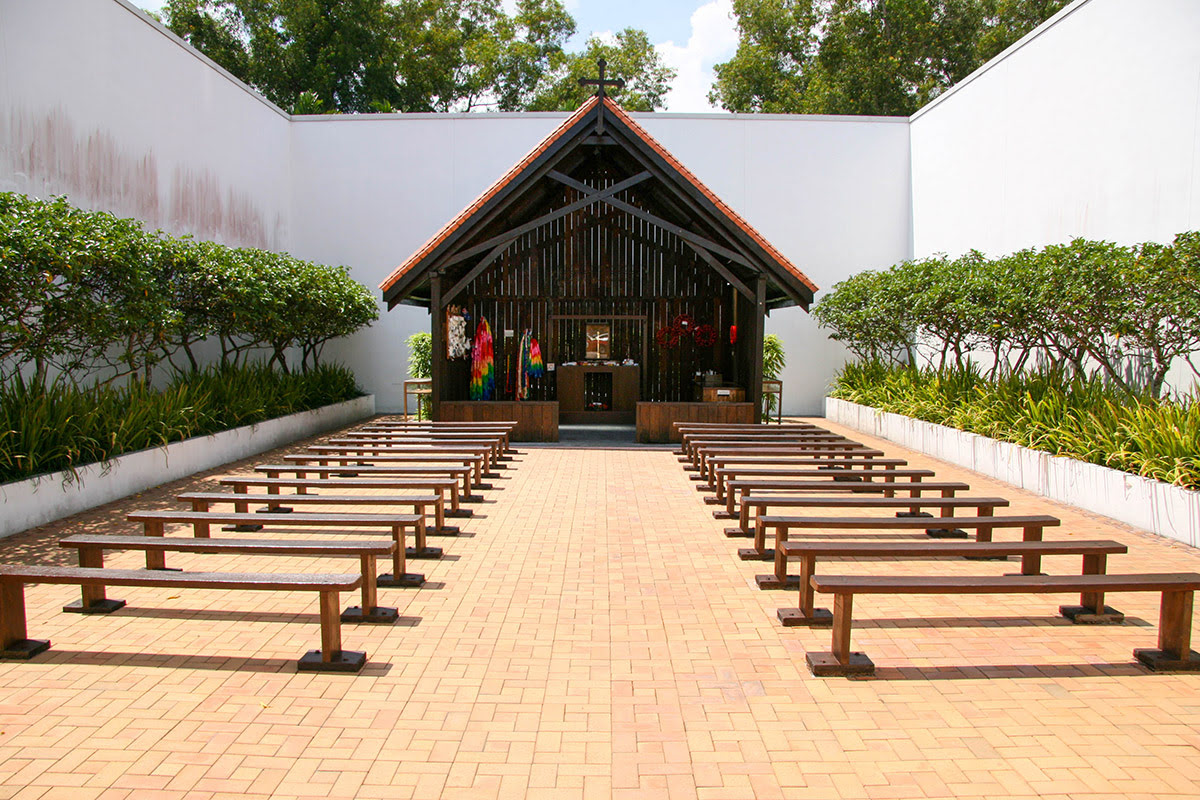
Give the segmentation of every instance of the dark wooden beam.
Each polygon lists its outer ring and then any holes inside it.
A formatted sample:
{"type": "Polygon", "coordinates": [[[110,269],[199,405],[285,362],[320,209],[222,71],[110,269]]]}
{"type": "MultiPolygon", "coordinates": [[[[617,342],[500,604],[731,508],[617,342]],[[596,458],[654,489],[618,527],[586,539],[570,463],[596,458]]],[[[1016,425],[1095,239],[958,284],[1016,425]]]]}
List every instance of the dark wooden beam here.
{"type": "Polygon", "coordinates": [[[497,245],[477,264],[445,294],[441,301],[442,306],[449,303],[456,297],[477,277],[488,267],[512,244],[512,240],[506,240],[497,245]]]}
{"type": "Polygon", "coordinates": [[[766,275],[760,274],[755,279],[755,291],[752,347],[751,354],[752,364],[748,398],[754,405],[755,423],[762,422],[762,392],[764,363],[763,354],[765,334],[766,299],[766,275]]]}
{"type": "Polygon", "coordinates": [[[431,300],[430,304],[431,324],[431,391],[430,396],[431,416],[432,420],[439,420],[442,391],[444,380],[444,370],[447,357],[443,323],[445,318],[444,305],[441,298],[441,274],[435,273],[430,276],[431,300]]]}
{"type": "Polygon", "coordinates": [[[735,289],[748,299],[753,301],[755,297],[754,293],[739,279],[735,276],[711,253],[705,248],[685,240],[686,244],[703,260],[735,289]]]}
{"type": "MultiPolygon", "coordinates": [[[[698,245],[750,268],[756,268],[744,256],[708,239],[636,206],[609,196],[595,198],[599,201],[631,214],[672,233],[688,242],[698,245]]],[[[596,192],[596,190],[568,176],[553,170],[549,173],[549,177],[584,192],[596,192]]]]}
{"type": "Polygon", "coordinates": [[[621,192],[651,178],[651,173],[644,171],[606,189],[596,190],[581,183],[590,194],[561,208],[497,235],[456,253],[446,259],[443,266],[450,266],[485,251],[498,244],[510,243],[522,235],[557,219],[593,204],[607,196],[621,192]]]}

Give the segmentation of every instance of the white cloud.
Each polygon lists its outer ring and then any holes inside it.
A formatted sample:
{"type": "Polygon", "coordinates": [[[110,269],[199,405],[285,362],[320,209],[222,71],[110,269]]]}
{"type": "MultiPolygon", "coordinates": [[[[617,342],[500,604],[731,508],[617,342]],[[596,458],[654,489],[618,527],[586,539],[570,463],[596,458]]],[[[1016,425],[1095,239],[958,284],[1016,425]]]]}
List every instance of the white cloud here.
{"type": "Polygon", "coordinates": [[[732,0],[711,0],[695,10],[691,17],[691,35],[685,47],[670,41],[655,45],[665,63],[678,72],[666,97],[667,111],[684,112],[707,112],[717,110],[708,103],[707,95],[714,80],[713,65],[730,57],[735,52],[738,40],[736,24],[732,12],[732,0]]]}

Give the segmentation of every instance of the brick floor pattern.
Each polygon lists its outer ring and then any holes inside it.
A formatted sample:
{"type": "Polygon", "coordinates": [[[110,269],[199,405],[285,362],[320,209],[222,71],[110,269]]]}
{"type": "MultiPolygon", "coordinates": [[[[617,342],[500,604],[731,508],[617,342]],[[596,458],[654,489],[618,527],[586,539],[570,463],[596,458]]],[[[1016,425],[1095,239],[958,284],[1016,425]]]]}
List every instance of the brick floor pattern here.
{"type": "MultiPolygon", "coordinates": [[[[0,662],[0,798],[640,798],[1194,798],[1200,796],[1200,675],[1154,675],[1132,661],[1132,648],[1154,645],[1158,611],[1155,595],[1112,595],[1109,601],[1131,620],[1121,627],[1076,627],[1056,616],[1059,596],[873,597],[856,600],[854,643],[879,665],[871,680],[816,679],[805,668],[804,651],[829,648],[829,631],[779,627],[774,609],[795,603],[795,593],[756,591],[752,576],[769,565],[742,561],[672,452],[665,449],[590,449],[523,446],[457,538],[436,539],[448,557],[409,564],[430,579],[422,590],[381,589],[381,602],[401,609],[397,626],[343,626],[344,647],[367,650],[370,663],[360,675],[297,674],[293,660],[319,642],[315,599],[307,594],[113,589],[130,607],[104,618],[60,613],[77,590],[57,585],[27,588],[31,636],[53,639],[52,649],[31,662],[0,662]]],[[[826,426],[986,493],[1012,498],[1012,513],[1055,513],[1065,521],[1050,537],[1117,538],[1132,552],[1110,559],[1110,571],[1200,571],[1199,553],[820,420],[826,426]]],[[[130,509],[170,505],[171,493],[215,486],[212,478],[279,457],[276,451],[0,541],[0,561],[71,563],[55,539],[68,532],[136,532],[122,517],[130,509]]],[[[950,561],[822,563],[822,572],[1000,574],[1016,563],[950,561]]],[[[236,565],[217,556],[171,554],[169,564],[190,569],[353,571],[355,562],[249,559],[236,565]]],[[[140,567],[139,554],[116,553],[109,566],[140,567]]],[[[1077,571],[1076,559],[1046,561],[1048,571],[1077,571]]]]}

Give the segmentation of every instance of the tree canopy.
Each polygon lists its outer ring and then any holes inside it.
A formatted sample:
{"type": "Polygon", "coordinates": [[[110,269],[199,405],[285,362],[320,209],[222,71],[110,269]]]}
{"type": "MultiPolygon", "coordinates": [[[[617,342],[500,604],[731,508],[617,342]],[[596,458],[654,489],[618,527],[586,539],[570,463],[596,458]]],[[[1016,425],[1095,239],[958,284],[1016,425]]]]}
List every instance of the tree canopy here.
{"type": "Polygon", "coordinates": [[[614,74],[629,83],[618,99],[628,108],[645,111],[664,108],[668,82],[673,78],[644,32],[626,28],[609,44],[593,36],[580,54],[567,53],[564,47],[577,25],[560,0],[518,0],[514,14],[508,15],[497,0],[169,0],[163,11],[168,28],[281,107],[297,113],[461,111],[488,108],[499,110],[574,110],[588,93],[578,86],[577,77],[592,72],[597,57],[607,57],[614,74]]]}
{"type": "Polygon", "coordinates": [[[717,77],[709,101],[731,111],[875,115],[909,115],[946,90],[1063,7],[1067,0],[761,0],[733,0],[739,31],[739,46],[733,58],[715,67],[717,77]]]}

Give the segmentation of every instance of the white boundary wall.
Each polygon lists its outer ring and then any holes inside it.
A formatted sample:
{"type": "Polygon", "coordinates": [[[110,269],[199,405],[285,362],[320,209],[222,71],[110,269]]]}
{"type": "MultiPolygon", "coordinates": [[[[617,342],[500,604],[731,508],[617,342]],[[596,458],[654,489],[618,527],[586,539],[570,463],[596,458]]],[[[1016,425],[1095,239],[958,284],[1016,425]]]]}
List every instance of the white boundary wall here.
{"type": "Polygon", "coordinates": [[[1193,546],[1200,546],[1200,493],[1106,467],[1057,456],[975,434],[832,398],[826,398],[826,418],[835,422],[1002,481],[1053,500],[1060,501],[1193,546]]]}
{"type": "Polygon", "coordinates": [[[1176,233],[1200,228],[1200,5],[1195,0],[1077,0],[911,118],[914,256],[923,257],[942,251],[955,256],[974,248],[994,256],[1079,236],[1128,243],[1143,241],[1169,242],[1176,233]]]}
{"type": "Polygon", "coordinates": [[[0,538],[116,500],[158,485],[279,447],[296,440],[349,425],[375,414],[374,396],[368,395],[348,401],[206,436],[189,439],[154,448],[121,455],[104,464],[87,465],[79,469],[73,480],[70,472],[52,473],[16,483],[0,484],[4,513],[0,517],[0,538]]]}

